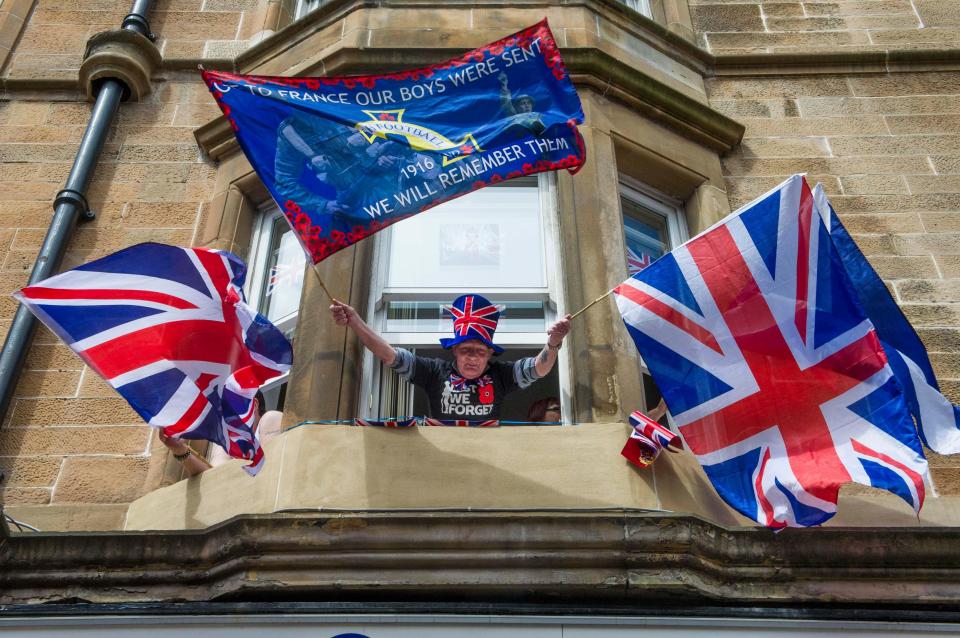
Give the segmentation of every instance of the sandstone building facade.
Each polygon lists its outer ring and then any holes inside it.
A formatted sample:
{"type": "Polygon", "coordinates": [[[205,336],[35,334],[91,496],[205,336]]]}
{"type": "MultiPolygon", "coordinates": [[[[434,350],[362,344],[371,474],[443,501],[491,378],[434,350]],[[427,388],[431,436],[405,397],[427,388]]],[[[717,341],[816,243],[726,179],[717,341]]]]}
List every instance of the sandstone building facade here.
{"type": "MultiPolygon", "coordinates": [[[[265,296],[264,274],[290,246],[274,209],[196,72],[196,66],[265,75],[346,75],[429,65],[548,17],[584,106],[587,165],[576,177],[562,173],[478,193],[455,211],[479,214],[505,201],[540,233],[537,253],[521,266],[541,277],[489,288],[527,313],[530,323],[503,332],[506,345],[520,352],[535,346],[550,318],[583,307],[626,277],[628,250],[668,250],[796,172],[823,183],[831,201],[926,343],[946,395],[960,402],[960,16],[951,0],[159,0],[146,15],[155,38],[121,46],[115,33],[130,9],[128,0],[5,0],[0,7],[0,238],[3,293],[25,285],[91,110],[99,77],[122,77],[130,84],[86,197],[97,217],[76,226],[63,266],[73,266],[143,240],[229,249],[251,263],[251,298],[295,336],[295,369],[269,396],[282,404],[286,433],[267,446],[268,468],[251,482],[233,465],[181,482],[180,467],[126,403],[48,331],[38,330],[0,433],[1,493],[6,513],[45,531],[100,531],[129,543],[150,543],[140,530],[199,530],[249,513],[261,516],[230,523],[241,538],[283,543],[295,525],[283,511],[344,511],[343,530],[355,525],[387,535],[416,527],[425,509],[454,511],[422,539],[440,544],[468,524],[496,538],[499,512],[566,512],[500,523],[519,537],[538,529],[544,543],[559,542],[550,530],[567,529],[572,539],[618,538],[626,528],[608,512],[658,512],[676,524],[655,541],[680,547],[670,564],[683,575],[683,552],[705,557],[710,551],[689,539],[723,533],[729,570],[678,588],[687,594],[747,602],[823,600],[831,580],[825,559],[779,589],[756,575],[778,561],[799,567],[804,558],[761,530],[725,531],[683,516],[690,513],[731,529],[750,523],[719,502],[691,457],[665,458],[641,474],[619,458],[627,414],[656,400],[612,303],[600,304],[577,321],[549,387],[559,395],[571,427],[387,432],[306,423],[416,407],[406,388],[393,386],[356,341],[330,322],[325,295],[311,275],[293,279],[286,298],[265,296]],[[775,558],[754,565],[744,557],[753,551],[775,558]],[[456,518],[469,509],[488,511],[466,520],[456,518]],[[228,496],[246,479],[243,497],[228,496]]],[[[865,586],[839,586],[838,599],[865,605],[885,577],[906,579],[891,605],[934,590],[930,574],[903,575],[957,540],[945,528],[960,524],[960,459],[929,454],[936,490],[919,519],[894,497],[854,486],[844,491],[836,524],[870,528],[817,537],[828,557],[857,571],[846,542],[872,534],[880,545],[907,542],[928,558],[906,557],[865,586]],[[916,537],[928,526],[940,536],[916,537]]],[[[400,275],[389,255],[423,236],[396,230],[341,252],[320,266],[335,295],[358,307],[396,343],[426,349],[440,329],[403,312],[444,301],[454,288],[436,273],[400,275]]],[[[142,600],[176,596],[206,601],[219,593],[270,589],[254,576],[214,581],[207,571],[182,591],[160,577],[142,600]]],[[[625,589],[650,587],[662,593],[678,582],[650,568],[641,579],[611,568],[625,589]]],[[[358,571],[311,571],[304,592],[335,581],[377,582],[375,574],[358,571]]],[[[56,586],[15,581],[10,601],[56,600],[56,586]]],[[[491,582],[484,592],[557,585],[519,577],[491,582]]],[[[599,568],[554,591],[563,597],[606,578],[599,568]]],[[[433,592],[438,586],[409,577],[395,590],[433,592]]],[[[934,597],[950,601],[958,581],[952,571],[934,597]]],[[[96,600],[95,585],[77,582],[77,597],[96,600]]],[[[10,320],[17,303],[4,296],[0,318],[10,320]]],[[[27,565],[44,550],[35,548],[13,558],[27,565]]],[[[358,535],[357,548],[376,547],[378,537],[358,535]]],[[[503,219],[498,233],[507,238],[519,222],[503,219]]],[[[634,531],[652,523],[643,517],[625,525],[634,531]]]]}

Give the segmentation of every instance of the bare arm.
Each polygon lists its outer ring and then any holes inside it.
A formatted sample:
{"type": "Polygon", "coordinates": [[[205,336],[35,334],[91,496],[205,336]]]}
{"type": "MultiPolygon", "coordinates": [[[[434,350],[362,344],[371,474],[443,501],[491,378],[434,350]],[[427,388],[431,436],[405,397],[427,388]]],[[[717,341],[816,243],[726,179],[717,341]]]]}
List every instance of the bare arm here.
{"type": "Polygon", "coordinates": [[[383,362],[388,365],[392,364],[396,357],[396,350],[377,333],[370,328],[359,316],[353,307],[334,299],[329,309],[335,321],[339,325],[346,326],[353,330],[364,346],[383,362]]]}
{"type": "Polygon", "coordinates": [[[209,469],[208,465],[203,462],[196,454],[190,453],[190,449],[187,444],[183,440],[165,436],[162,430],[158,430],[159,440],[177,457],[181,457],[186,454],[190,455],[178,460],[182,463],[184,470],[187,476],[193,476],[209,469]]]}
{"type": "Polygon", "coordinates": [[[556,362],[559,349],[565,336],[569,333],[571,315],[568,314],[562,319],[554,323],[547,331],[547,342],[545,348],[536,356],[535,366],[537,373],[540,377],[546,376],[552,369],[556,362]]]}

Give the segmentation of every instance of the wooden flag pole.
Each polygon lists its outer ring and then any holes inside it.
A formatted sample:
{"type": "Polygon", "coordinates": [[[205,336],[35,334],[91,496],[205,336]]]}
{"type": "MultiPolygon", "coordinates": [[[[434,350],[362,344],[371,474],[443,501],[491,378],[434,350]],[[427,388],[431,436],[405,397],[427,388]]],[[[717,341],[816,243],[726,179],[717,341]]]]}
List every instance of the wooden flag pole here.
{"type": "Polygon", "coordinates": [[[614,292],[615,289],[611,289],[602,295],[579,310],[571,316],[571,320],[575,318],[582,313],[592,306],[599,302],[614,292]]]}
{"type": "Polygon", "coordinates": [[[212,465],[206,458],[201,455],[188,444],[187,446],[189,453],[199,459],[202,463],[206,465],[207,469],[212,469],[212,465]]]}
{"type": "Polygon", "coordinates": [[[316,276],[320,285],[325,293],[326,293],[331,302],[334,301],[334,297],[329,291],[320,275],[316,264],[313,264],[312,269],[316,276]]]}

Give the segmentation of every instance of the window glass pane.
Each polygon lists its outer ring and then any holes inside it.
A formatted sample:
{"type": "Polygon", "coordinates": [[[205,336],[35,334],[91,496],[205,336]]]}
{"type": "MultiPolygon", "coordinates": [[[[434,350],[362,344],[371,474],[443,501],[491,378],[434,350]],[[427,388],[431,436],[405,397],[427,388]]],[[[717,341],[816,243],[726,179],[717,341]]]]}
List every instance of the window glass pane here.
{"type": "Polygon", "coordinates": [[[629,275],[636,274],[670,249],[667,222],[666,218],[662,215],[649,210],[631,199],[624,197],[622,203],[627,254],[627,269],[629,275]]]}
{"type": "Polygon", "coordinates": [[[259,306],[260,312],[273,322],[298,312],[303,283],[303,279],[306,261],[305,254],[283,216],[277,216],[272,222],[269,233],[267,266],[264,273],[263,291],[259,306]]]}
{"type": "MultiPolygon", "coordinates": [[[[451,331],[452,322],[449,313],[443,311],[443,306],[449,302],[425,301],[390,301],[387,305],[385,332],[431,332],[446,333],[451,331]]],[[[545,312],[544,303],[539,301],[526,301],[516,302],[512,301],[500,305],[506,306],[500,317],[496,333],[527,332],[542,332],[546,330],[545,312]]]]}
{"type": "Polygon", "coordinates": [[[311,12],[332,1],[333,0],[301,0],[297,6],[296,17],[299,18],[311,12]]]}
{"type": "Polygon", "coordinates": [[[652,17],[652,13],[649,0],[620,0],[623,4],[648,17],[652,17]]]}
{"type": "Polygon", "coordinates": [[[420,288],[452,288],[478,291],[484,288],[541,288],[545,286],[544,257],[539,205],[539,192],[536,186],[512,186],[481,189],[393,226],[387,287],[420,288]]]}

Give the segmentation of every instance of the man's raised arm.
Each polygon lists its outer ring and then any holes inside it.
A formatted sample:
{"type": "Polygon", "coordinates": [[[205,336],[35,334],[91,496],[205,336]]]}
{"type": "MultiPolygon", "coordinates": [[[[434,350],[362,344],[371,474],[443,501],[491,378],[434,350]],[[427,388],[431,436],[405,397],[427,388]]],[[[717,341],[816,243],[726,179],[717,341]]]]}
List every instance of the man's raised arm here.
{"type": "Polygon", "coordinates": [[[335,322],[339,325],[346,326],[353,330],[363,345],[385,364],[390,365],[394,363],[398,352],[377,333],[370,328],[360,317],[356,311],[350,306],[334,299],[329,307],[335,322]]]}
{"type": "Polygon", "coordinates": [[[558,351],[565,337],[569,332],[571,315],[568,314],[563,318],[557,321],[548,329],[546,347],[536,356],[535,365],[537,373],[540,377],[546,376],[552,369],[557,359],[558,351]]]}

